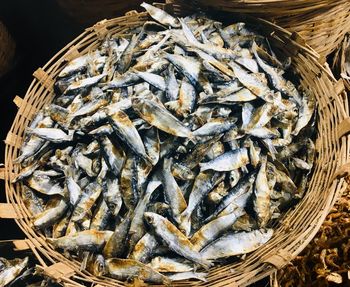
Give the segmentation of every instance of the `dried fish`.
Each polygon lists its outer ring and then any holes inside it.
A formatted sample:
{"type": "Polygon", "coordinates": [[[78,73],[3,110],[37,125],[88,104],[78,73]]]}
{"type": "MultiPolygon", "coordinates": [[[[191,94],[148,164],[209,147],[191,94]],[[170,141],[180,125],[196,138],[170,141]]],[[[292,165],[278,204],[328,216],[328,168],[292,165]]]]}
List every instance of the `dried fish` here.
{"type": "Polygon", "coordinates": [[[259,229],[249,232],[243,232],[228,234],[218,239],[204,248],[200,253],[204,258],[211,259],[215,259],[237,255],[248,253],[258,248],[262,245],[266,243],[271,238],[273,234],[273,230],[271,229],[263,230],[259,229]]]}

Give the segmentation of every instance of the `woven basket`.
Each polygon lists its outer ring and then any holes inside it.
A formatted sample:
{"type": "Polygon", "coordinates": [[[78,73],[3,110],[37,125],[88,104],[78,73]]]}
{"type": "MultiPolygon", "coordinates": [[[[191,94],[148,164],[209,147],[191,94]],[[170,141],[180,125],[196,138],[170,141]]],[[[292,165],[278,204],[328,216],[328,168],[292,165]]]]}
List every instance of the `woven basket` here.
{"type": "MultiPolygon", "coordinates": [[[[350,0],[242,0],[191,0],[205,10],[210,10],[215,9],[222,11],[241,13],[245,13],[266,19],[290,31],[299,33],[307,42],[312,47],[320,54],[322,63],[324,63],[326,56],[337,48],[346,33],[350,31],[350,0]]],[[[178,0],[181,2],[186,2],[183,0],[178,0]]]]}
{"type": "Polygon", "coordinates": [[[12,64],[15,53],[15,44],[7,29],[1,21],[0,24],[0,77],[4,75],[10,68],[12,64]]]}
{"type": "Polygon", "coordinates": [[[103,19],[107,18],[107,19],[116,17],[124,15],[127,11],[138,8],[143,1],[141,0],[130,0],[126,1],[110,0],[57,0],[58,3],[65,12],[73,19],[79,24],[85,26],[89,26],[103,19]]]}
{"type": "Polygon", "coordinates": [[[349,34],[344,37],[344,38],[339,48],[334,55],[332,66],[332,69],[337,77],[342,78],[343,80],[348,93],[350,93],[350,76],[349,72],[346,71],[345,63],[350,61],[350,34],[349,34]]]}
{"type": "MultiPolygon", "coordinates": [[[[252,22],[261,27],[275,49],[281,49],[288,55],[292,56],[292,65],[299,74],[302,86],[314,95],[318,103],[318,135],[316,146],[318,154],[310,184],[305,196],[297,206],[285,215],[278,226],[272,239],[265,245],[248,255],[244,261],[213,268],[209,272],[207,283],[190,281],[175,282],[173,286],[245,286],[257,281],[269,275],[275,270],[284,266],[302,250],[314,236],[337,197],[346,187],[346,183],[343,177],[347,173],[341,167],[349,162],[350,149],[349,138],[345,135],[350,131],[348,103],[347,99],[342,92],[344,88],[341,82],[336,82],[330,73],[320,65],[315,56],[315,52],[304,47],[299,43],[292,39],[292,34],[281,28],[264,20],[255,19],[248,17],[245,21],[252,22]]],[[[25,127],[29,124],[34,114],[46,104],[50,103],[54,96],[53,87],[54,79],[65,65],[66,61],[86,53],[100,44],[100,40],[107,34],[128,34],[129,29],[143,24],[148,18],[147,14],[133,11],[122,17],[100,22],[88,29],[54,56],[44,67],[37,70],[34,74],[34,78],[23,100],[17,96],[15,102],[20,107],[6,139],[4,175],[7,199],[12,205],[16,215],[16,221],[28,239],[27,243],[36,255],[42,267],[43,272],[54,278],[58,278],[63,281],[69,286],[81,286],[78,282],[86,284],[98,284],[102,286],[125,286],[125,283],[106,277],[96,277],[85,271],[80,270],[80,262],[66,258],[45,241],[44,235],[31,228],[29,214],[22,201],[20,184],[11,184],[11,179],[20,171],[13,161],[18,155],[25,127]]],[[[162,6],[177,13],[185,13],[189,11],[170,4],[162,6]]],[[[226,23],[232,23],[232,17],[227,19],[226,23]]]]}

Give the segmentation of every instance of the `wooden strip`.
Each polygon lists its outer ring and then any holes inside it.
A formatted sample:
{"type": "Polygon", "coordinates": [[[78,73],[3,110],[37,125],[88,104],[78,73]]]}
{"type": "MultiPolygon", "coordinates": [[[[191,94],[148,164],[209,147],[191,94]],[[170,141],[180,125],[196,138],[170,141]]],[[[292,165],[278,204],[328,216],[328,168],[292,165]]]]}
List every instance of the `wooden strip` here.
{"type": "Polygon", "coordinates": [[[99,39],[104,39],[108,32],[108,28],[107,30],[106,25],[107,20],[105,19],[101,21],[100,21],[93,26],[92,28],[95,33],[99,39]]]}
{"type": "MultiPolygon", "coordinates": [[[[0,169],[0,180],[5,180],[5,167],[3,167],[1,168],[0,169]]],[[[10,180],[11,182],[13,178],[14,179],[16,175],[15,176],[15,172],[14,174],[13,172],[9,174],[10,176],[10,180]]],[[[0,165],[1,166],[1,163],[0,165]]]]}
{"type": "Polygon", "coordinates": [[[46,88],[50,91],[52,92],[53,91],[54,81],[51,77],[51,76],[46,73],[42,68],[38,68],[33,74],[34,77],[46,88]]]}
{"type": "Polygon", "coordinates": [[[21,97],[17,96],[16,95],[14,99],[13,100],[13,101],[17,107],[18,108],[20,108],[22,104],[23,100],[21,97]]]}
{"type": "Polygon", "coordinates": [[[0,203],[0,218],[7,219],[16,219],[20,218],[17,214],[15,210],[13,205],[9,203],[0,203]]]}
{"type": "Polygon", "coordinates": [[[327,62],[327,57],[322,53],[320,53],[320,55],[318,59],[319,63],[323,65],[325,65],[327,62]]]}
{"type": "Polygon", "coordinates": [[[339,95],[345,91],[345,87],[344,82],[342,78],[341,78],[336,82],[335,87],[335,88],[337,95],[339,95]]]}
{"type": "Polygon", "coordinates": [[[306,44],[306,42],[304,38],[298,33],[294,31],[293,33],[292,31],[291,39],[298,43],[299,44],[303,45],[304,47],[306,44]]]}
{"type": "Polygon", "coordinates": [[[78,49],[74,44],[73,46],[71,46],[67,53],[64,57],[64,59],[68,62],[72,61],[72,60],[77,58],[81,55],[78,49]]]}
{"type": "Polygon", "coordinates": [[[264,263],[268,263],[273,265],[274,266],[278,269],[280,269],[287,265],[291,260],[292,258],[292,254],[286,250],[285,249],[281,249],[276,253],[278,254],[273,255],[264,261],[264,263]]]}
{"type": "Polygon", "coordinates": [[[32,105],[20,97],[16,95],[13,101],[15,104],[19,109],[19,114],[30,120],[31,119],[32,119],[35,112],[35,110],[32,105]]]}
{"type": "Polygon", "coordinates": [[[339,139],[350,132],[350,118],[348,118],[344,119],[338,126],[337,131],[337,138],[339,139]]]}
{"type": "Polygon", "coordinates": [[[22,137],[18,136],[19,135],[13,134],[10,130],[7,135],[5,140],[5,144],[15,147],[19,148],[22,142],[22,137]]]}
{"type": "Polygon", "coordinates": [[[59,280],[63,278],[61,277],[66,277],[68,278],[74,275],[75,273],[74,269],[73,269],[70,267],[61,262],[59,262],[45,268],[43,268],[43,272],[48,276],[56,280],[59,280]]]}
{"type": "Polygon", "coordinates": [[[1,180],[5,180],[5,168],[3,167],[1,168],[0,169],[0,178],[1,180]]]}
{"type": "Polygon", "coordinates": [[[350,163],[347,163],[343,165],[334,173],[333,180],[341,178],[350,176],[350,163]]]}
{"type": "Polygon", "coordinates": [[[27,242],[29,241],[27,239],[23,239],[21,240],[13,240],[13,243],[15,247],[15,251],[21,251],[30,249],[30,247],[27,242]]]}

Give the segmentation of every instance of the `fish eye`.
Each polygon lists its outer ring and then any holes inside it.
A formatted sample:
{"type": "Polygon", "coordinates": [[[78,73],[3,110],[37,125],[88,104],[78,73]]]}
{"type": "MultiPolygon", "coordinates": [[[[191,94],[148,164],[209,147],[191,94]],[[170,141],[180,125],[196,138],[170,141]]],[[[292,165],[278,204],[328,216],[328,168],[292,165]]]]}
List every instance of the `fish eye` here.
{"type": "Polygon", "coordinates": [[[147,214],[144,215],[144,216],[147,222],[150,224],[154,223],[154,221],[153,217],[147,214]]]}

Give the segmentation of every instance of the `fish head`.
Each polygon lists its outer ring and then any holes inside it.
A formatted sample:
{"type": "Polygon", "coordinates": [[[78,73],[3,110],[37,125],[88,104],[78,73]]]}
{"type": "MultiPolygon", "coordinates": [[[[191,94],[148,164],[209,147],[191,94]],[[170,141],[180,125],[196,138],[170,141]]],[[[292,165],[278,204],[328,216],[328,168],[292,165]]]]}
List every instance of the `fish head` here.
{"type": "Polygon", "coordinates": [[[93,263],[92,270],[93,274],[97,276],[101,276],[105,274],[106,273],[105,262],[104,258],[101,254],[97,255],[93,263]]]}
{"type": "Polygon", "coordinates": [[[151,225],[152,225],[156,224],[157,220],[157,214],[156,214],[152,212],[145,212],[144,215],[144,217],[147,223],[151,225]]]}
{"type": "Polygon", "coordinates": [[[111,212],[112,210],[112,215],[117,216],[119,212],[120,209],[119,208],[118,204],[117,204],[114,202],[109,201],[107,204],[108,207],[111,212]]]}
{"type": "Polygon", "coordinates": [[[132,97],[132,103],[133,105],[138,107],[139,106],[141,107],[143,103],[144,102],[142,98],[140,97],[134,96],[136,97],[132,97]]]}

